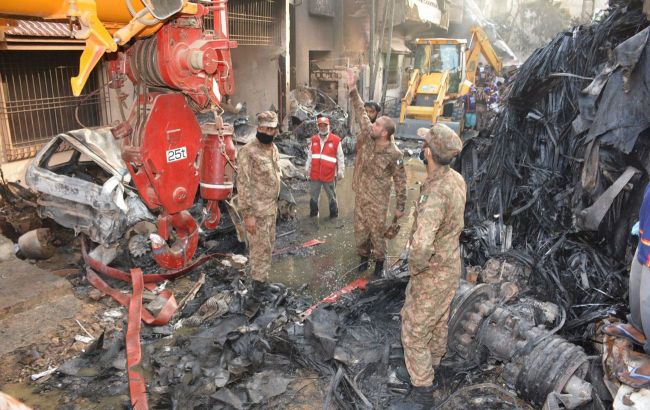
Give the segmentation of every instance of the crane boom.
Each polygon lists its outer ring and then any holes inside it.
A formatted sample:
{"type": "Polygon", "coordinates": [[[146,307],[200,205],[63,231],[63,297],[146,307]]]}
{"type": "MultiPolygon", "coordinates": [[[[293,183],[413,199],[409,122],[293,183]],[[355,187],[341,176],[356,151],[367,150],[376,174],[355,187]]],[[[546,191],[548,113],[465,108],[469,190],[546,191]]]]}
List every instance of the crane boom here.
{"type": "Polygon", "coordinates": [[[71,34],[77,38],[85,40],[86,45],[80,59],[79,74],[71,79],[72,95],[79,96],[91,72],[104,53],[116,52],[119,45],[124,45],[136,36],[150,36],[161,28],[168,13],[170,5],[178,12],[192,15],[198,12],[197,4],[182,0],[177,0],[168,2],[152,1],[146,3],[125,1],[103,0],[4,0],[0,4],[0,16],[6,16],[10,19],[14,16],[36,17],[48,20],[69,20],[71,24],[71,34]],[[159,11],[165,13],[165,17],[160,19],[159,11]]]}

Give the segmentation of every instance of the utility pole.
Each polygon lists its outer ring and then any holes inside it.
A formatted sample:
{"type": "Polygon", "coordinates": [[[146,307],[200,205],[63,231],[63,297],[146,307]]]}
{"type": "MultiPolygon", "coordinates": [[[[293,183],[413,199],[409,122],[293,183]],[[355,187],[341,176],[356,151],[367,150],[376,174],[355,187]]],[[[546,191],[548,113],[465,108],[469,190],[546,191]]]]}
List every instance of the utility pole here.
{"type": "MultiPolygon", "coordinates": [[[[371,67],[370,92],[369,95],[371,100],[375,100],[375,94],[374,96],[375,90],[376,80],[378,68],[378,62],[380,58],[378,55],[374,62],[374,66],[371,67]]],[[[389,0],[384,0],[384,14],[382,23],[381,38],[379,42],[379,46],[378,48],[380,51],[383,46],[386,23],[388,16],[388,4],[387,4],[389,0]]]]}
{"type": "Polygon", "coordinates": [[[586,23],[590,21],[591,21],[594,11],[595,3],[594,5],[594,0],[583,0],[582,4],[581,19],[581,23],[586,23]]]}
{"type": "MultiPolygon", "coordinates": [[[[285,113],[289,113],[291,100],[290,99],[290,87],[291,65],[291,59],[290,52],[291,46],[290,42],[291,34],[291,24],[290,20],[291,14],[291,0],[285,0],[285,41],[286,45],[285,54],[285,85],[284,83],[285,91],[285,113]]],[[[287,115],[286,117],[288,122],[289,115],[287,115]]]]}
{"type": "Polygon", "coordinates": [[[392,51],[392,38],[393,34],[394,18],[395,0],[391,0],[391,18],[389,30],[388,45],[384,67],[383,84],[382,88],[381,105],[383,111],[385,109],[385,105],[387,89],[389,72],[390,63],[392,51]]]}
{"type": "Polygon", "coordinates": [[[369,69],[370,79],[369,83],[370,87],[368,96],[372,96],[372,90],[374,85],[374,81],[372,81],[372,75],[373,69],[375,62],[375,53],[376,19],[376,0],[370,0],[371,4],[370,22],[369,35],[369,69]]]}

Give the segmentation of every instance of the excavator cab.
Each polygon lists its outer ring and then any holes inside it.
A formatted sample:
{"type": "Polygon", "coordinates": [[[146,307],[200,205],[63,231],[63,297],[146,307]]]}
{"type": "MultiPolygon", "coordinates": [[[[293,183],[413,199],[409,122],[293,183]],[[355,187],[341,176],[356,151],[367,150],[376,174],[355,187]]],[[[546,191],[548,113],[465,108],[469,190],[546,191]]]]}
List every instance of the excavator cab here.
{"type": "Polygon", "coordinates": [[[472,26],[469,47],[466,39],[438,38],[415,39],[415,61],[406,92],[401,101],[400,117],[396,135],[401,138],[416,138],[417,128],[428,127],[436,123],[444,123],[460,134],[463,130],[464,106],[460,97],[469,91],[476,78],[476,68],[481,55],[497,73],[501,72],[502,64],[491,44],[486,33],[479,26],[472,26]]]}
{"type": "MultiPolygon", "coordinates": [[[[442,44],[430,43],[431,40],[427,40],[427,43],[421,44],[416,44],[415,55],[415,66],[420,72],[423,75],[434,73],[442,73],[449,70],[450,78],[450,86],[448,92],[457,93],[465,71],[465,49],[464,44],[460,43],[456,44],[442,44]]],[[[443,40],[447,42],[448,38],[443,40]]]]}
{"type": "Polygon", "coordinates": [[[456,107],[457,103],[449,100],[457,97],[466,75],[465,59],[466,39],[456,39],[433,38],[431,39],[417,39],[415,47],[415,63],[406,96],[402,99],[398,132],[398,136],[408,137],[416,135],[417,128],[430,126],[436,122],[444,122],[459,133],[462,129],[462,108],[456,107]]]}

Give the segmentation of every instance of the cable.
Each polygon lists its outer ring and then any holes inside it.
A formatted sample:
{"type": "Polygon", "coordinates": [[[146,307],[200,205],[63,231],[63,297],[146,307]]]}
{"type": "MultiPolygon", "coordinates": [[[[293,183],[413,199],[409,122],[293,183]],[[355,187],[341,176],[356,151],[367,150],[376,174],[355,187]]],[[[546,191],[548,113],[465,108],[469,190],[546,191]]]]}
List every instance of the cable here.
{"type": "Polygon", "coordinates": [[[156,18],[150,19],[145,19],[144,17],[149,11],[146,6],[138,12],[136,12],[131,3],[131,0],[125,0],[126,7],[135,20],[139,21],[141,23],[146,26],[151,26],[156,24],[160,22],[160,20],[156,18]]]}
{"type": "Polygon", "coordinates": [[[75,108],[75,112],[74,113],[75,119],[79,125],[83,128],[90,128],[88,127],[82,123],[79,117],[79,110],[80,106],[90,98],[100,93],[102,90],[113,82],[113,79],[107,81],[97,89],[88,94],[81,99],[75,108]]]}

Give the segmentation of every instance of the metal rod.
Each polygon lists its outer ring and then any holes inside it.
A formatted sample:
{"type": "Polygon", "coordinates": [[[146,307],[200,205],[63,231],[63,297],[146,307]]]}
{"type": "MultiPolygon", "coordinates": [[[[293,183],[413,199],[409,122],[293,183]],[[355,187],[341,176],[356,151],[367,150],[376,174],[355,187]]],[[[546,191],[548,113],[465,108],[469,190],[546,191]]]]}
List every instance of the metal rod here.
{"type": "Polygon", "coordinates": [[[284,112],[286,113],[290,112],[290,77],[291,73],[290,70],[291,58],[290,54],[291,46],[291,40],[290,42],[291,35],[290,28],[291,30],[290,19],[290,0],[285,0],[285,39],[286,43],[285,58],[285,108],[284,112]]]}
{"type": "Polygon", "coordinates": [[[392,40],[393,32],[394,18],[395,0],[391,0],[391,21],[389,30],[388,45],[384,67],[383,84],[382,89],[381,104],[382,110],[385,109],[385,105],[387,89],[389,73],[390,63],[392,51],[392,40]]]}
{"type": "Polygon", "coordinates": [[[374,81],[372,81],[372,74],[373,68],[375,64],[375,56],[376,18],[376,4],[377,0],[371,0],[370,28],[369,41],[369,56],[370,80],[370,90],[372,90],[374,85],[374,81]]]}
{"type": "MultiPolygon", "coordinates": [[[[370,99],[373,100],[375,99],[375,92],[376,80],[378,69],[378,62],[380,58],[379,56],[374,63],[376,64],[372,68],[370,83],[370,87],[371,87],[369,95],[370,99]]],[[[381,38],[378,47],[377,45],[378,53],[378,57],[383,46],[386,23],[388,16],[388,0],[384,1],[384,14],[382,24],[381,38]]]]}

